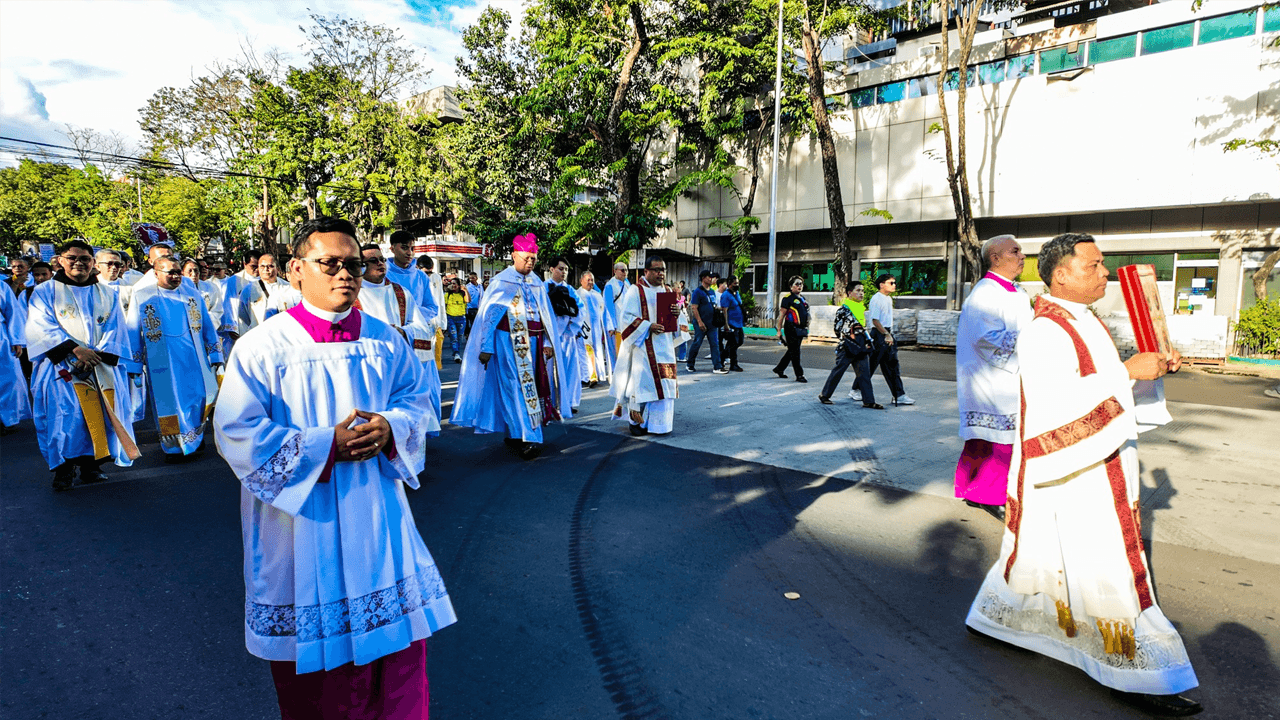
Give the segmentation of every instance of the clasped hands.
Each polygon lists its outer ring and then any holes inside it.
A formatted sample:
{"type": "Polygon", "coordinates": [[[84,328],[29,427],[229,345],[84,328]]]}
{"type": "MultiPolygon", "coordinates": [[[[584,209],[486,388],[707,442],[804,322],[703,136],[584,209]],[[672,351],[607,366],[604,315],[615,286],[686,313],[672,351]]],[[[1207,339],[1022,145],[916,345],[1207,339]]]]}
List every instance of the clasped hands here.
{"type": "Polygon", "coordinates": [[[387,420],[381,415],[356,409],[335,427],[336,462],[356,462],[370,459],[383,450],[392,441],[392,430],[387,420]],[[358,417],[366,422],[352,427],[358,417]]]}
{"type": "Polygon", "coordinates": [[[1132,380],[1154,380],[1158,379],[1167,373],[1176,373],[1182,365],[1182,355],[1174,348],[1171,355],[1157,352],[1151,352],[1139,353],[1131,357],[1124,363],[1132,380]]]}
{"type": "Polygon", "coordinates": [[[95,367],[102,362],[102,358],[97,352],[90,348],[82,346],[77,346],[71,351],[77,360],[80,367],[87,368],[95,367]]]}

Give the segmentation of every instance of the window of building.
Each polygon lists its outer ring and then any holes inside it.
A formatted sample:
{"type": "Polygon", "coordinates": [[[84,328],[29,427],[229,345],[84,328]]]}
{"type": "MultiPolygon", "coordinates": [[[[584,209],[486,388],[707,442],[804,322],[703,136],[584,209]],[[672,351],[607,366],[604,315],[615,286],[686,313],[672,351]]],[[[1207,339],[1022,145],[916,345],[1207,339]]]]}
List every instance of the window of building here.
{"type": "Polygon", "coordinates": [[[1006,80],[1014,80],[1034,75],[1035,55],[1028,54],[1026,55],[1012,57],[1007,59],[1006,80]]]}
{"type": "Polygon", "coordinates": [[[1266,6],[1263,10],[1263,28],[1264,32],[1280,31],[1280,4],[1266,6]]]}
{"type": "Polygon", "coordinates": [[[1104,258],[1104,264],[1111,273],[1110,281],[1117,281],[1117,271],[1119,267],[1138,264],[1154,265],[1157,281],[1170,281],[1174,279],[1175,253],[1164,253],[1162,254],[1106,254],[1104,258]]]}
{"type": "Polygon", "coordinates": [[[1006,64],[1004,60],[977,65],[976,72],[979,83],[984,84],[995,84],[1005,81],[1006,64]]]}
{"type": "Polygon", "coordinates": [[[1080,43],[1075,46],[1075,52],[1071,52],[1071,46],[1064,46],[1043,51],[1039,53],[1040,63],[1040,72],[1044,74],[1084,67],[1086,43],[1080,43]]]}
{"type": "Polygon", "coordinates": [[[855,90],[850,93],[850,105],[855,108],[865,107],[876,104],[876,96],[877,92],[875,87],[863,88],[855,90]]]}
{"type": "Polygon", "coordinates": [[[1256,27],[1256,9],[1242,12],[1205,19],[1200,22],[1199,44],[1203,44],[1253,35],[1256,27]]]}
{"type": "MultiPolygon", "coordinates": [[[[959,70],[953,70],[947,74],[944,85],[944,91],[950,92],[959,89],[959,70]]],[[[966,87],[973,87],[975,80],[975,74],[971,71],[966,73],[966,87]]]]}
{"type": "Polygon", "coordinates": [[[909,96],[914,98],[924,96],[936,95],[937,79],[936,75],[929,75],[922,77],[913,79],[909,81],[909,96]]]}
{"type": "Polygon", "coordinates": [[[779,285],[783,288],[790,289],[787,284],[791,277],[799,275],[804,278],[804,292],[831,292],[835,284],[834,267],[834,262],[818,262],[816,263],[780,263],[778,267],[779,285]]]}
{"type": "Polygon", "coordinates": [[[1194,34],[1194,22],[1189,22],[1178,25],[1142,32],[1142,55],[1147,55],[1189,47],[1193,44],[1194,34]]]}
{"type": "Polygon", "coordinates": [[[880,104],[897,102],[907,98],[908,84],[905,80],[879,86],[877,99],[880,104]]]}
{"type": "Polygon", "coordinates": [[[1110,62],[1116,60],[1132,58],[1136,55],[1137,47],[1137,35],[1133,34],[1092,42],[1089,51],[1089,63],[1096,64],[1110,62]]]}
{"type": "Polygon", "coordinates": [[[932,259],[928,260],[888,260],[862,261],[861,277],[863,281],[872,281],[881,274],[890,274],[897,278],[898,295],[945,297],[946,291],[947,261],[943,259],[932,259]]]}

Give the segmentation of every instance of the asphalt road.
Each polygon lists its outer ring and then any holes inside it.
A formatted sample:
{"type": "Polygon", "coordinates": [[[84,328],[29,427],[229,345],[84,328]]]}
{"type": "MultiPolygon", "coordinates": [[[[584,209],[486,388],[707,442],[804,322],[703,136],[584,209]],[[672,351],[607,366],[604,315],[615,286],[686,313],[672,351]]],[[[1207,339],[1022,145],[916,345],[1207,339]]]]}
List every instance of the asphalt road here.
{"type": "MultiPolygon", "coordinates": [[[[1140,718],[1074,669],[965,634],[962,618],[998,548],[999,523],[954,501],[834,480],[578,428],[555,426],[545,456],[532,463],[519,462],[495,439],[450,427],[430,444],[422,489],[409,494],[420,532],[437,560],[461,620],[429,641],[433,713],[436,718],[1117,718],[1140,718]]],[[[244,651],[238,483],[215,453],[183,465],[164,465],[153,435],[135,468],[110,470],[114,481],[54,495],[30,425],[0,441],[3,546],[0,555],[0,716],[7,718],[278,718],[267,666],[244,651]]],[[[1160,604],[1182,632],[1203,687],[1191,692],[1209,708],[1204,718],[1280,718],[1280,675],[1275,650],[1280,584],[1274,565],[1156,543],[1151,553],[1160,604]]],[[[456,378],[456,367],[445,367],[445,383],[456,378]]]]}

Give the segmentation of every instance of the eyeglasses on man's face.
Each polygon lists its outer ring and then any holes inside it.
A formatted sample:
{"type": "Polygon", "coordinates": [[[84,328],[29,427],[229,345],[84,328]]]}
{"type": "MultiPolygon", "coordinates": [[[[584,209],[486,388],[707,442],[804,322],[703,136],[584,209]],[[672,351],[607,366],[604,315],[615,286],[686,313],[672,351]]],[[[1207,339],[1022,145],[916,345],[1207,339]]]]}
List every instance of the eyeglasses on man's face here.
{"type": "Polygon", "coordinates": [[[157,274],[166,276],[171,277],[179,277],[182,275],[182,271],[178,269],[172,269],[174,270],[162,271],[158,271],[157,274]]]}
{"type": "Polygon", "coordinates": [[[117,261],[106,261],[102,262],[99,262],[98,265],[114,268],[120,268],[124,267],[124,263],[117,261]]]}
{"type": "Polygon", "coordinates": [[[333,276],[337,274],[340,269],[345,269],[354,276],[362,274],[367,262],[361,258],[349,258],[345,259],[335,258],[299,258],[299,260],[316,264],[324,274],[333,276]]]}
{"type": "Polygon", "coordinates": [[[70,264],[83,265],[87,266],[93,264],[93,257],[90,255],[65,255],[61,256],[64,261],[70,264]]]}
{"type": "Polygon", "coordinates": [[[367,265],[385,265],[386,261],[384,257],[380,256],[373,256],[375,257],[364,258],[364,263],[367,265]]]}

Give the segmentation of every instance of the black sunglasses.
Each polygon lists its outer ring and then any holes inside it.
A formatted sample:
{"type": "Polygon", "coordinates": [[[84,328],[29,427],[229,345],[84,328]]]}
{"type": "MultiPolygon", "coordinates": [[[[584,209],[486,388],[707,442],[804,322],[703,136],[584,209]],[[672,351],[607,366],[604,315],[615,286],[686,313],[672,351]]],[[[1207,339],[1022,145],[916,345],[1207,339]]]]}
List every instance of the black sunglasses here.
{"type": "Polygon", "coordinates": [[[320,266],[321,271],[327,275],[333,276],[337,274],[340,269],[346,269],[352,276],[358,276],[362,274],[367,262],[360,258],[343,259],[333,258],[297,258],[302,261],[314,263],[320,266]]]}

